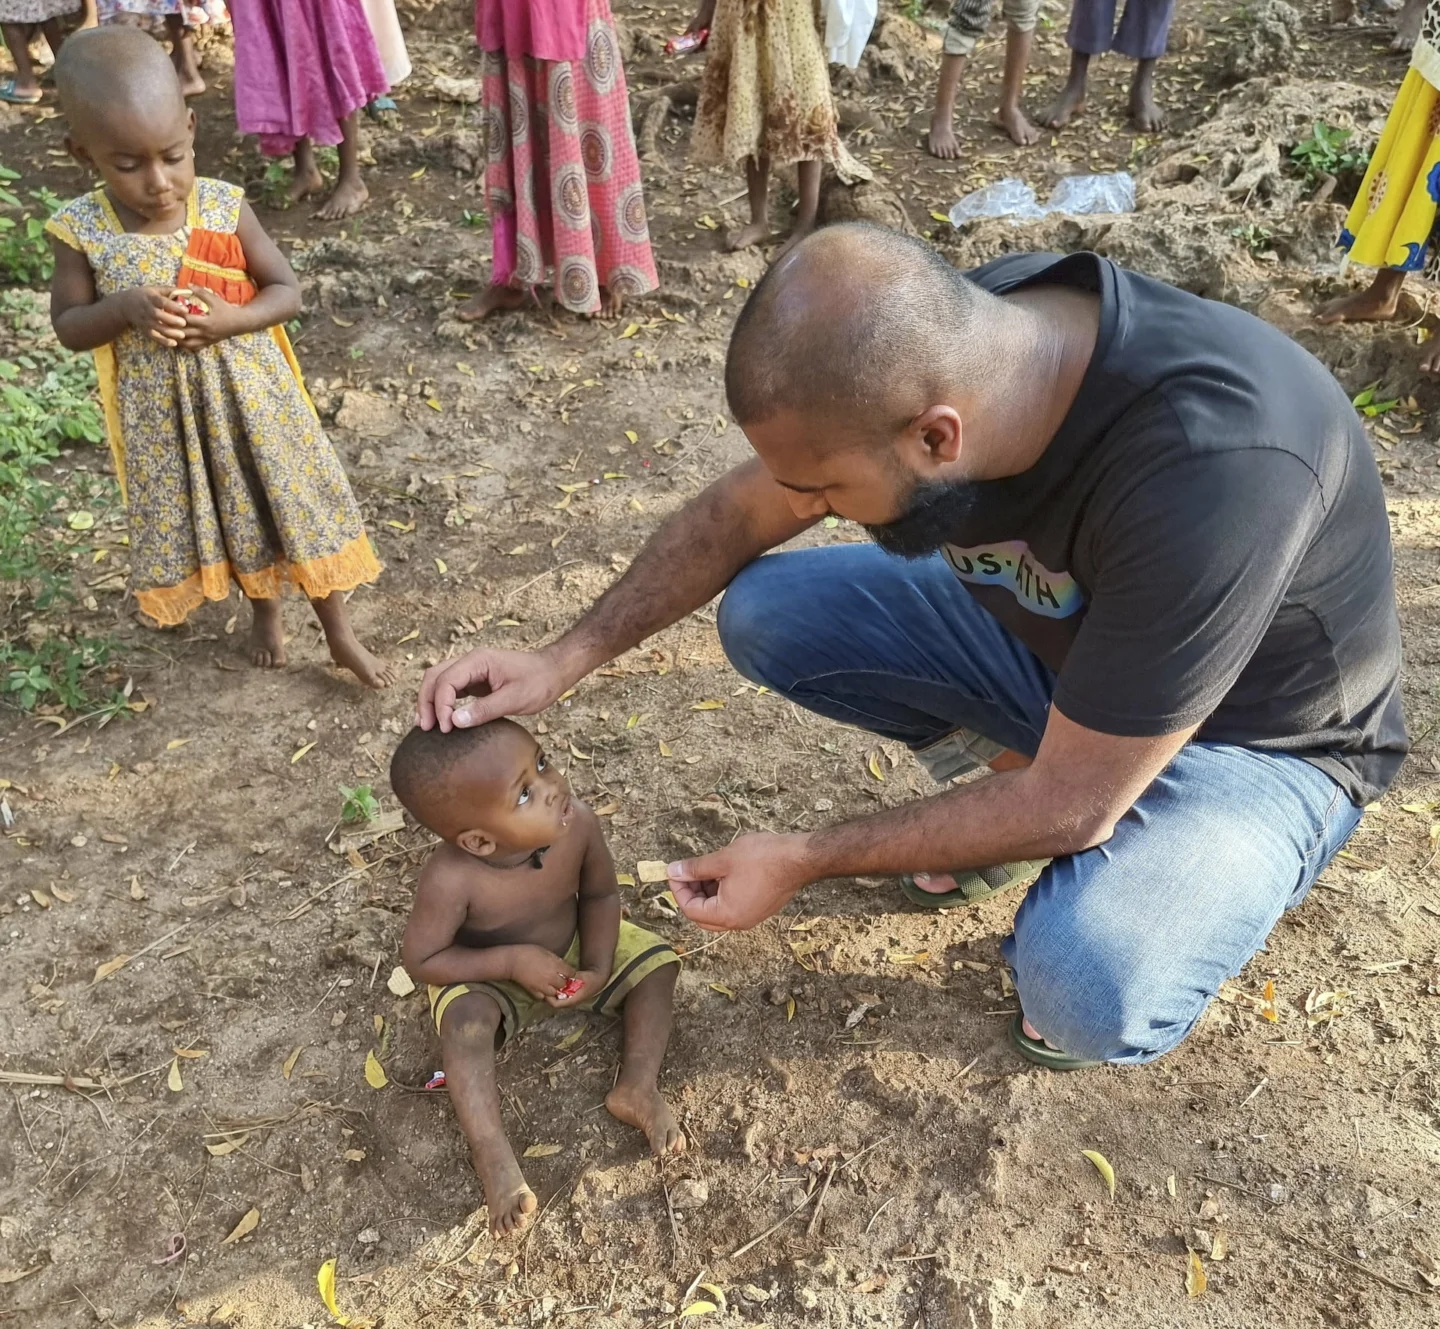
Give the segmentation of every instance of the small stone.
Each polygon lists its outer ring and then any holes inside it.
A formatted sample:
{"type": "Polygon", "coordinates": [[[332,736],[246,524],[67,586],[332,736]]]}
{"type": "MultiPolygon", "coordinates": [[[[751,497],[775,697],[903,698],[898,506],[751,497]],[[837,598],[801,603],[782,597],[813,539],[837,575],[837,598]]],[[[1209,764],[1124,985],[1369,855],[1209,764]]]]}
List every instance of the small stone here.
{"type": "Polygon", "coordinates": [[[380,1240],[380,1234],[376,1228],[371,1227],[363,1230],[357,1235],[357,1240],[360,1244],[371,1245],[378,1243],[380,1240]]]}
{"type": "Polygon", "coordinates": [[[1269,1197],[1272,1202],[1278,1204],[1283,1203],[1288,1197],[1288,1189],[1283,1185],[1279,1183],[1273,1183],[1269,1188],[1269,1197]]]}
{"type": "Polygon", "coordinates": [[[390,403],[375,395],[354,390],[344,392],[341,405],[335,419],[338,426],[366,437],[385,437],[391,435],[399,428],[400,418],[396,408],[390,403]]]}
{"type": "Polygon", "coordinates": [[[70,839],[71,846],[78,848],[83,848],[87,843],[87,837],[83,834],[77,834],[70,839]]]}
{"type": "Polygon", "coordinates": [[[745,1284],[741,1290],[741,1295],[746,1301],[757,1305],[766,1303],[770,1298],[770,1294],[764,1289],[752,1284],[745,1284]]]}
{"type": "Polygon", "coordinates": [[[705,1205],[709,1199],[709,1189],[706,1181],[686,1178],[677,1182],[671,1189],[671,1203],[676,1212],[683,1212],[697,1210],[705,1205]]]}
{"type": "Polygon", "coordinates": [[[800,1288],[796,1294],[796,1298],[802,1309],[813,1310],[819,1306],[819,1298],[816,1292],[809,1288],[800,1288]]]}

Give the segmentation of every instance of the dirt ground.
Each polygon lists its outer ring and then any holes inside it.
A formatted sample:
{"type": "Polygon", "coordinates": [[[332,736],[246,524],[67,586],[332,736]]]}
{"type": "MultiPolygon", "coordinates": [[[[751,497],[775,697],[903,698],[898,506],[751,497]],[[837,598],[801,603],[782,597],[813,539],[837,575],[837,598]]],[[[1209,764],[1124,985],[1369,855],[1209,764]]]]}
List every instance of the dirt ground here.
{"type": "MultiPolygon", "coordinates": [[[[688,952],[663,1086],[680,1110],[691,1152],[659,1167],[601,1105],[616,1067],[616,1032],[569,1016],[530,1033],[503,1057],[508,1124],[544,1210],[523,1240],[492,1242],[446,1095],[422,1087],[439,1061],[422,994],[387,989],[426,835],[411,827],[337,855],[340,786],[367,782],[393,813],[385,772],[425,665],[472,644],[534,645],[562,628],[625,567],[654,525],[747,451],[725,413],[719,373],[729,326],[764,258],[720,251],[742,182],[685,166],[689,109],[651,115],[646,187],[664,289],[611,324],[532,310],[467,330],[449,312],[485,275],[477,109],[432,97],[432,77],[476,74],[466,8],[404,11],[417,73],[399,92],[400,126],[370,132],[372,207],[343,228],[262,207],[303,274],[308,308],[298,350],[388,571],[351,602],[360,630],[403,667],[393,690],[367,694],[332,669],[303,606],[290,604],[291,666],[268,674],[243,662],[244,609],[233,599],[164,634],[137,626],[120,578],[122,521],[108,517],[76,543],[90,597],[70,617],[117,638],[139,710],[100,729],[0,713],[0,788],[15,821],[0,841],[0,1063],[5,1071],[78,1078],[73,1087],[7,1083],[0,1151],[0,1322],[24,1326],[215,1324],[266,1329],[328,1324],[316,1270],[336,1258],[340,1309],[379,1326],[660,1325],[703,1299],[708,1323],[1018,1329],[1040,1326],[1415,1326],[1440,1323],[1435,1165],[1440,1164],[1440,894],[1436,888],[1440,624],[1435,396],[1415,380],[1423,293],[1404,328],[1320,332],[1308,320],[1315,299],[1335,288],[1335,202],[1311,202],[1280,162],[1314,117],[1349,125],[1368,147],[1404,70],[1378,16],[1335,30],[1312,2],[1280,74],[1226,90],[1235,11],[1182,2],[1161,84],[1172,129],[1153,141],[1124,129],[1124,62],[1099,64],[1088,117],[1021,155],[988,122],[1004,42],[998,21],[968,80],[963,164],[933,163],[918,149],[939,41],[889,5],[860,75],[838,79],[850,139],[883,183],[827,203],[910,221],[965,263],[1017,246],[1083,246],[1257,310],[1303,339],[1357,392],[1376,380],[1403,405],[1372,422],[1395,526],[1414,755],[1342,855],[1180,1050],[1149,1068],[1058,1076],[1021,1063],[1004,1038],[1014,999],[997,957],[1015,899],[939,914],[911,910],[890,881],[826,882],[756,932],[711,940],[673,916],[652,888],[622,887],[629,911],[688,952]],[[1043,193],[1062,173],[1129,166],[1141,176],[1136,216],[952,230],[933,219],[969,188],[1018,171],[1043,193]],[[371,1089],[363,1070],[373,1049],[390,1083],[371,1089]],[[1114,1165],[1114,1198],[1082,1149],[1114,1165]],[[775,1230],[812,1187],[825,1196],[775,1230]]],[[[603,812],[620,870],[721,844],[738,830],[810,827],[927,793],[927,778],[903,750],[821,721],[743,683],[719,652],[712,606],[591,678],[543,719],[548,741],[580,794],[603,812]]],[[[675,3],[621,4],[636,108],[695,72],[659,52],[687,17],[675,3]]],[[[207,45],[201,170],[258,184],[255,147],[234,139],[225,44],[207,45]]],[[[84,181],[59,154],[61,123],[44,109],[5,118],[0,160],[69,197],[84,181]]],[[[1058,87],[1066,62],[1063,10],[1048,7],[1026,90],[1033,107],[1058,87]]],[[[68,484],[109,467],[97,449],[65,458],[68,484]]]]}

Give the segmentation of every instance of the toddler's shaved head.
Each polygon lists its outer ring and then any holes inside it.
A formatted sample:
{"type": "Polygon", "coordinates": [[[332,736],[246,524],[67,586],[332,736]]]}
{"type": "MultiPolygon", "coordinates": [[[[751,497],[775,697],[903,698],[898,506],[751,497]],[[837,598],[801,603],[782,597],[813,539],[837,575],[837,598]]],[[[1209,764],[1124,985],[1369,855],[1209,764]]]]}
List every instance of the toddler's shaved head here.
{"type": "Polygon", "coordinates": [[[465,806],[467,794],[486,768],[485,754],[488,748],[500,753],[499,739],[520,735],[529,740],[528,730],[508,719],[499,719],[471,728],[456,728],[447,733],[438,729],[412,728],[395,751],[391,761],[390,780],[395,795],[407,810],[434,833],[447,840],[466,823],[465,806]]]}
{"type": "Polygon", "coordinates": [[[61,104],[73,133],[81,139],[98,124],[128,116],[185,115],[186,107],[175,68],[161,44],[140,29],[126,26],[108,26],[76,33],[63,44],[55,65],[55,78],[61,104]]]}

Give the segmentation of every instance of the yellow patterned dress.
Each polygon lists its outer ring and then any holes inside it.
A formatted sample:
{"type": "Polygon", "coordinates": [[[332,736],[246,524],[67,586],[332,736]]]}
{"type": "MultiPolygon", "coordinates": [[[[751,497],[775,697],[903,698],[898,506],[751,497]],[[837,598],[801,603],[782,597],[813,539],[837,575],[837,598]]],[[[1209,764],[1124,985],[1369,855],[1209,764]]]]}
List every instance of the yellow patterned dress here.
{"type": "MultiPolygon", "coordinates": [[[[101,399],[129,522],[131,579],[140,610],[162,625],[178,624],[203,601],[228,598],[232,578],[251,599],[277,598],[291,582],[312,599],[374,580],[381,571],[345,472],[314,412],[284,329],[279,327],[230,338],[198,351],[174,350],[130,328],[95,354],[101,399]]],[[[243,195],[238,186],[198,177],[188,204],[186,225],[171,235],[127,233],[102,188],[57,211],[47,227],[60,241],[85,255],[101,296],[140,286],[208,286],[225,294],[253,286],[245,272],[197,259],[194,239],[209,240],[208,254],[227,253],[244,262],[235,234],[243,195]]]]}
{"type": "Polygon", "coordinates": [[[1440,0],[1430,0],[1409,69],[1388,118],[1338,242],[1347,252],[1348,261],[1364,267],[1422,273],[1431,280],[1440,277],[1440,253],[1436,244],[1437,209],[1440,205],[1440,0]]]}

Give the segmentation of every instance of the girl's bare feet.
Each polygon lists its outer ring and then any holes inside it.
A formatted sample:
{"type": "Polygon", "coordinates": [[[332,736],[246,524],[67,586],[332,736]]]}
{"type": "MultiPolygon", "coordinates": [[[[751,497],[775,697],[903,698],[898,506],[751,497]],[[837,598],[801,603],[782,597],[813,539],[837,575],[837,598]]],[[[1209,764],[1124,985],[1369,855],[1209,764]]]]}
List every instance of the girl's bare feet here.
{"type": "Polygon", "coordinates": [[[953,128],[953,110],[949,108],[937,108],[932,115],[927,141],[927,147],[930,155],[943,160],[954,160],[960,156],[960,146],[953,128]]]}
{"type": "Polygon", "coordinates": [[[382,689],[391,685],[397,677],[397,666],[382,661],[360,643],[349,620],[343,592],[336,591],[327,597],[310,601],[322,626],[333,662],[351,672],[365,685],[375,689],[382,689]]]}
{"type": "Polygon", "coordinates": [[[1031,146],[1039,141],[1040,132],[1028,119],[1021,108],[1017,106],[1002,106],[998,109],[995,123],[1007,133],[1013,143],[1019,146],[1031,146]]]}
{"type": "Polygon", "coordinates": [[[298,157],[286,197],[292,204],[297,203],[324,188],[325,179],[317,164],[311,159],[303,169],[298,157]]]}
{"type": "Polygon", "coordinates": [[[1420,33],[1426,6],[1426,0],[1407,0],[1396,21],[1395,33],[1390,46],[1391,50],[1397,52],[1408,52],[1413,49],[1420,33]]]}
{"type": "Polygon", "coordinates": [[[1344,322],[1387,321],[1396,317],[1401,290],[1403,286],[1404,274],[1392,269],[1385,269],[1377,273],[1371,284],[1366,288],[1328,302],[1316,313],[1316,321],[1324,325],[1344,322]]]}
{"type": "Polygon", "coordinates": [[[1428,374],[1440,374],[1440,338],[1432,338],[1432,344],[1422,357],[1419,366],[1422,372],[1428,374]]]}
{"type": "Polygon", "coordinates": [[[251,601],[252,619],[249,641],[250,658],[253,665],[262,668],[283,668],[287,663],[282,609],[279,599],[257,599],[251,601]]]}
{"type": "Polygon", "coordinates": [[[498,310],[516,310],[523,306],[527,294],[523,288],[507,285],[492,285],[483,292],[475,296],[457,308],[455,316],[464,321],[478,321],[498,310]]]}
{"type": "Polygon", "coordinates": [[[204,93],[207,86],[200,72],[192,38],[180,14],[166,15],[166,33],[172,44],[171,57],[180,83],[183,96],[189,98],[204,93]]]}
{"type": "Polygon", "coordinates": [[[752,222],[728,233],[726,239],[726,248],[732,252],[754,247],[763,243],[770,238],[770,228],[767,221],[752,222]]]}
{"type": "Polygon", "coordinates": [[[598,317],[612,319],[618,317],[623,310],[624,302],[623,294],[609,287],[601,287],[600,295],[601,303],[598,317]]]}
{"type": "Polygon", "coordinates": [[[644,1133],[652,1151],[657,1156],[683,1153],[687,1146],[686,1139],[669,1106],[654,1084],[646,1086],[626,1083],[622,1079],[605,1098],[606,1109],[618,1120],[635,1127],[644,1133]]]}
{"type": "Polygon", "coordinates": [[[1159,133],[1165,128],[1166,118],[1162,109],[1158,107],[1154,99],[1153,80],[1155,60],[1139,60],[1132,82],[1129,101],[1129,113],[1132,124],[1140,133],[1159,133]]]}
{"type": "Polygon", "coordinates": [[[330,196],[314,213],[317,218],[323,220],[339,220],[358,213],[369,200],[369,190],[358,176],[347,178],[342,176],[330,196]]]}
{"type": "Polygon", "coordinates": [[[1076,116],[1083,112],[1085,105],[1085,83],[1083,79],[1077,84],[1073,77],[1067,83],[1056,101],[1039,116],[1041,125],[1056,129],[1063,128],[1076,116]]]}

